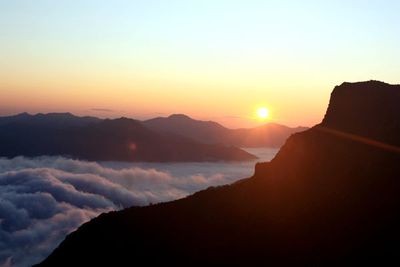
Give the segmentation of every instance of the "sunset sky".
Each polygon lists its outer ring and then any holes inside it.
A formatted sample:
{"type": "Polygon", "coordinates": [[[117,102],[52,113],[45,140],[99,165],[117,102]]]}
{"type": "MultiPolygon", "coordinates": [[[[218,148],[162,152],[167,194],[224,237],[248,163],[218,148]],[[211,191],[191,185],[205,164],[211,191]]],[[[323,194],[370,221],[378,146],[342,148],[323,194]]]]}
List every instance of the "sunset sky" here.
{"type": "Polygon", "coordinates": [[[184,113],[198,119],[218,121],[229,127],[246,127],[265,123],[255,118],[257,108],[264,106],[269,109],[270,116],[267,120],[294,126],[310,126],[320,121],[325,111],[331,90],[344,81],[355,81],[375,79],[391,83],[400,83],[400,1],[299,1],[235,0],[161,1],[152,0],[140,1],[41,1],[0,0],[0,116],[24,112],[71,112],[78,115],[92,115],[102,117],[114,117],[125,116],[143,119],[175,113],[184,113]]]}

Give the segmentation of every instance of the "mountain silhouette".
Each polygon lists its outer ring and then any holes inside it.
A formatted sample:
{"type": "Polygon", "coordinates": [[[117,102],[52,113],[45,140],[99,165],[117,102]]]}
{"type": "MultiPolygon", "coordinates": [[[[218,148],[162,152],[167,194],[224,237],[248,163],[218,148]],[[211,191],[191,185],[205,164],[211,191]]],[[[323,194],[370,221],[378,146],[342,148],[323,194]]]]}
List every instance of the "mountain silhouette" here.
{"type": "Polygon", "coordinates": [[[400,232],[399,226],[400,190],[400,107],[400,86],[374,81],[356,83],[344,83],[333,90],[328,109],[322,123],[306,131],[292,135],[271,162],[257,164],[253,176],[230,185],[207,189],[181,200],[144,207],[134,207],[120,211],[103,214],[82,226],[68,236],[40,266],[86,266],[101,265],[120,266],[145,264],[149,265],[198,266],[260,266],[344,266],[400,264],[398,255],[400,232]]]}
{"type": "Polygon", "coordinates": [[[149,128],[156,131],[170,133],[186,137],[202,143],[230,145],[240,147],[280,147],[291,134],[305,130],[308,128],[302,127],[291,128],[283,125],[272,123],[253,128],[233,129],[229,129],[213,121],[205,121],[195,120],[183,114],[175,114],[168,117],[160,117],[144,121],[143,124],[149,128]]]}
{"type": "Polygon", "coordinates": [[[31,115],[25,112],[12,116],[4,117],[0,117],[0,127],[9,124],[25,124],[31,126],[37,126],[49,128],[65,128],[70,127],[85,126],[96,123],[101,121],[101,119],[93,117],[85,116],[87,117],[79,117],[74,115],[70,113],[51,113],[45,114],[39,113],[35,115],[31,115]]]}
{"type": "Polygon", "coordinates": [[[156,132],[147,128],[139,121],[125,118],[104,120],[92,117],[78,117],[68,113],[57,113],[30,115],[25,113],[14,116],[0,118],[0,156],[7,157],[23,156],[62,155],[89,160],[134,161],[164,162],[179,161],[212,161],[225,160],[229,161],[246,160],[252,160],[256,157],[236,147],[223,145],[209,144],[203,144],[181,136],[156,132]]]}

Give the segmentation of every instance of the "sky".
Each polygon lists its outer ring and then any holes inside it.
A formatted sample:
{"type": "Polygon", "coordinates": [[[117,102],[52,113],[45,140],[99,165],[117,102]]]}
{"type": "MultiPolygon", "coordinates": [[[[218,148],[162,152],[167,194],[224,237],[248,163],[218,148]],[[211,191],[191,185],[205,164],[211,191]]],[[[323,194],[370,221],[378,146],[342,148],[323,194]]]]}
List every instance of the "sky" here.
{"type": "Polygon", "coordinates": [[[332,89],[345,81],[380,80],[390,83],[399,83],[400,63],[400,15],[400,1],[348,1],[223,0],[163,1],[159,0],[133,1],[87,1],[0,0],[0,116],[24,112],[71,112],[78,115],[92,115],[102,117],[116,117],[125,116],[143,119],[180,113],[202,120],[214,120],[232,128],[255,126],[265,122],[255,118],[256,108],[266,106],[271,114],[267,120],[294,126],[311,126],[321,120],[326,109],[332,89]]]}

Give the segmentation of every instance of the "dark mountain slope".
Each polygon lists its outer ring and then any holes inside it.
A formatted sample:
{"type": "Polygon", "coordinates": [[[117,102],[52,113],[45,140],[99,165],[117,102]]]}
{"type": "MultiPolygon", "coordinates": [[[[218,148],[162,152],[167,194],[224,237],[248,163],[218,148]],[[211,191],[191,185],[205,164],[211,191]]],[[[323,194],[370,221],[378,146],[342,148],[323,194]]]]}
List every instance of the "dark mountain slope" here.
{"type": "Polygon", "coordinates": [[[187,137],[202,143],[213,144],[221,144],[242,147],[278,147],[282,146],[288,137],[294,133],[306,130],[307,128],[302,127],[292,128],[282,125],[271,123],[258,127],[253,128],[233,129],[229,129],[213,121],[205,121],[195,120],[185,115],[180,114],[176,114],[168,117],[160,117],[145,121],[142,123],[147,127],[155,131],[171,133],[187,137]]]}
{"type": "Polygon", "coordinates": [[[203,121],[195,120],[185,115],[181,114],[175,114],[168,117],[160,117],[148,120],[143,122],[145,126],[156,131],[177,134],[193,139],[200,142],[207,143],[223,143],[224,137],[225,139],[229,136],[230,130],[219,124],[215,122],[211,121],[203,121]]]}
{"type": "Polygon", "coordinates": [[[344,83],[334,89],[326,117],[322,123],[309,130],[290,137],[272,162],[257,164],[254,176],[231,185],[208,189],[181,200],[142,208],[132,208],[102,215],[81,227],[69,236],[40,266],[109,265],[135,266],[145,263],[149,265],[201,265],[212,266],[221,265],[246,266],[259,265],[286,266],[290,265],[303,266],[340,266],[400,264],[398,255],[400,232],[400,155],[398,147],[400,140],[398,103],[400,87],[373,81],[353,84],[344,83]],[[372,117],[364,108],[382,106],[386,108],[375,109],[372,117]],[[380,125],[381,129],[369,132],[375,125],[380,125]]]}
{"type": "Polygon", "coordinates": [[[172,161],[205,161],[228,160],[253,160],[254,156],[238,148],[219,145],[202,144],[183,137],[171,134],[161,134],[144,127],[141,122],[125,118],[110,120],[105,120],[89,117],[76,117],[69,113],[63,114],[52,113],[54,114],[39,114],[34,116],[27,114],[21,114],[16,116],[0,118],[0,156],[9,157],[21,156],[64,155],[88,160],[137,161],[157,161],[161,162],[172,161]]]}
{"type": "Polygon", "coordinates": [[[45,114],[39,113],[35,115],[31,115],[27,113],[22,113],[12,116],[0,117],[0,126],[6,125],[11,123],[14,124],[24,124],[32,126],[39,126],[49,128],[64,128],[82,126],[86,126],[92,124],[97,123],[101,121],[101,119],[94,117],[84,116],[86,117],[79,117],[74,115],[70,113],[51,113],[45,114]]]}

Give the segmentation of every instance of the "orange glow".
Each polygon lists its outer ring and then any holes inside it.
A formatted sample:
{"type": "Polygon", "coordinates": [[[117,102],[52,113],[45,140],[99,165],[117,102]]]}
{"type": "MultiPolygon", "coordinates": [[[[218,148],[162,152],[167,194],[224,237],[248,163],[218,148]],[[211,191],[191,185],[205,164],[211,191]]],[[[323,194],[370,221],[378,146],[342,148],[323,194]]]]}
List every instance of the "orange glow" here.
{"type": "Polygon", "coordinates": [[[339,137],[344,138],[361,143],[376,147],[382,149],[398,153],[400,153],[400,147],[388,144],[369,138],[353,134],[340,131],[321,126],[317,126],[316,129],[320,131],[334,135],[339,137]]]}
{"type": "Polygon", "coordinates": [[[137,145],[134,143],[129,143],[129,145],[128,146],[131,151],[135,151],[137,149],[137,145]]]}

